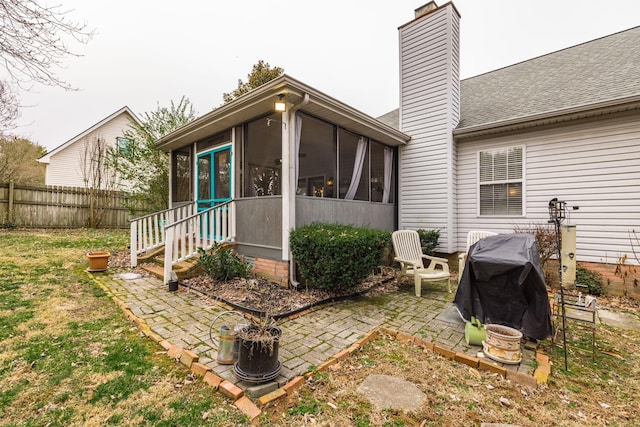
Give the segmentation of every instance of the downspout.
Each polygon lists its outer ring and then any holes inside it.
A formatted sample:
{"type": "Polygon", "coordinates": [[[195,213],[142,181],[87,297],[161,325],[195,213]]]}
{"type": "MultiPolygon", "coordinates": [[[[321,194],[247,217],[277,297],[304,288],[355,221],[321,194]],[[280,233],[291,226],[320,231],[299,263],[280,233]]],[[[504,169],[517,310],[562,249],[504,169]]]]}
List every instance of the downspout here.
{"type": "MultiPolygon", "coordinates": [[[[291,179],[290,188],[293,189],[292,195],[289,207],[290,224],[292,224],[292,229],[296,229],[296,196],[297,182],[291,179]]],[[[289,246],[289,281],[296,290],[300,283],[296,280],[295,273],[295,262],[289,246]]],[[[302,101],[291,109],[290,122],[292,117],[294,125],[295,125],[296,112],[301,108],[308,104],[309,100],[309,95],[305,93],[302,101]]],[[[295,177],[295,165],[298,160],[294,158],[294,162],[289,161],[290,177],[295,177]]],[[[295,126],[289,126],[290,136],[294,137],[289,139],[295,143],[295,126]]],[[[290,159],[294,156],[290,155],[290,159]]]]}

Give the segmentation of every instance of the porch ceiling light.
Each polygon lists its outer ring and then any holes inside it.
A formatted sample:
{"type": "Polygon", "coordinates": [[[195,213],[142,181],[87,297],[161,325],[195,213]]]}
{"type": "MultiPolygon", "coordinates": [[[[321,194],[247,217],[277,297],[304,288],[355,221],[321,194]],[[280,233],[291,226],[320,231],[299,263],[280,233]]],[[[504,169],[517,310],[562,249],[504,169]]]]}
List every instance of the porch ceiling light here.
{"type": "Polygon", "coordinates": [[[285,97],[283,94],[279,94],[278,97],[277,101],[275,103],[275,111],[282,112],[286,111],[286,106],[285,97]]]}

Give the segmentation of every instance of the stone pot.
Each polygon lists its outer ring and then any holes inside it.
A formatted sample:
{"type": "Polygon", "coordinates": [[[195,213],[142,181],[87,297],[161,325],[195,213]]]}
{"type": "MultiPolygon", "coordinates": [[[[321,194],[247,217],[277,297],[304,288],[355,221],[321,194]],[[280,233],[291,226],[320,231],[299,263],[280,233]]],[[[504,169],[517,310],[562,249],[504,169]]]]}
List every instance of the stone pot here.
{"type": "Polygon", "coordinates": [[[493,324],[485,325],[486,339],[482,342],[484,354],[488,357],[499,362],[509,364],[518,364],[522,361],[521,346],[522,333],[515,329],[503,325],[493,324]]]}
{"type": "Polygon", "coordinates": [[[93,272],[97,272],[106,271],[108,267],[108,261],[111,253],[104,251],[92,251],[87,253],[87,257],[89,262],[88,271],[93,272]]]}

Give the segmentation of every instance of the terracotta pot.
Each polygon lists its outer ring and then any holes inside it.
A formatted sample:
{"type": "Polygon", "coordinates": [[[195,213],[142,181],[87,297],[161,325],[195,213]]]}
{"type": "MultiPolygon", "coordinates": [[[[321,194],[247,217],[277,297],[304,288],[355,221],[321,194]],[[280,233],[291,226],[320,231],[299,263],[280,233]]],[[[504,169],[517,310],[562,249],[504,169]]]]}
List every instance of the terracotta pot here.
{"type": "Polygon", "coordinates": [[[104,251],[93,251],[87,253],[87,256],[89,263],[88,271],[93,272],[98,272],[107,270],[108,266],[108,261],[111,253],[104,251]]]}

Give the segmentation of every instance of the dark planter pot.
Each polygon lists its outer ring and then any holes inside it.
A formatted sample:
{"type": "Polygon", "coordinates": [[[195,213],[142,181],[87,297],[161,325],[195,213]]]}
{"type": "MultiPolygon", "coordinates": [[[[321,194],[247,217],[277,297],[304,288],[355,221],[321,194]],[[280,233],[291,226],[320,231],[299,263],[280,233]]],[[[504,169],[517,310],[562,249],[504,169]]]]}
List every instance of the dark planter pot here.
{"type": "Polygon", "coordinates": [[[179,283],[177,280],[170,280],[168,283],[168,288],[170,292],[178,291],[179,283]]]}
{"type": "MultiPolygon", "coordinates": [[[[259,340],[252,340],[243,338],[241,333],[239,347],[238,360],[235,366],[235,373],[238,378],[247,382],[254,383],[260,383],[270,381],[274,379],[279,375],[281,368],[281,364],[278,359],[279,341],[282,332],[280,328],[276,327],[271,327],[266,331],[270,335],[259,340]]],[[[247,327],[249,333],[260,330],[257,326],[251,325],[247,327]]]]}

